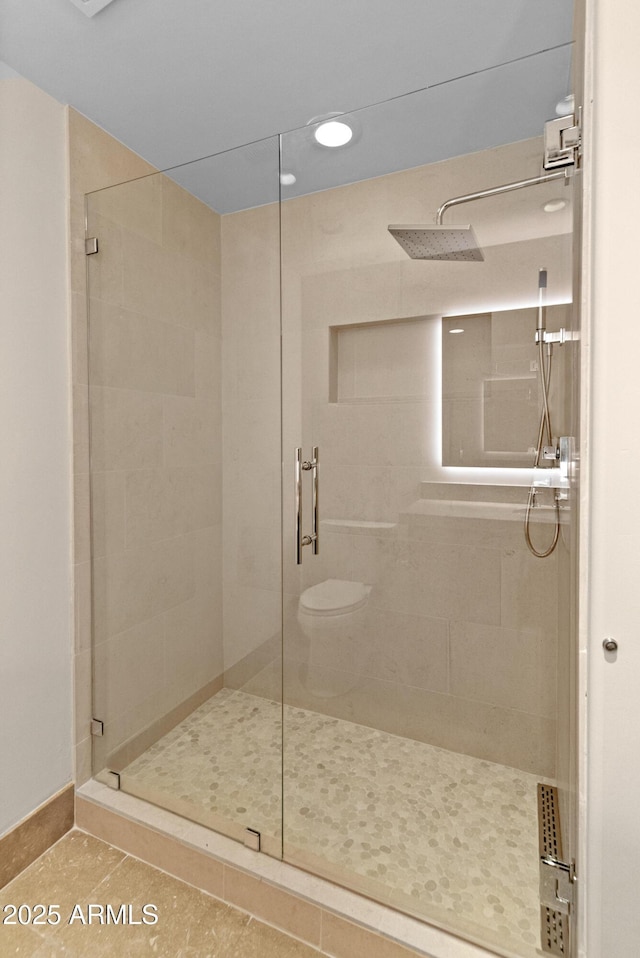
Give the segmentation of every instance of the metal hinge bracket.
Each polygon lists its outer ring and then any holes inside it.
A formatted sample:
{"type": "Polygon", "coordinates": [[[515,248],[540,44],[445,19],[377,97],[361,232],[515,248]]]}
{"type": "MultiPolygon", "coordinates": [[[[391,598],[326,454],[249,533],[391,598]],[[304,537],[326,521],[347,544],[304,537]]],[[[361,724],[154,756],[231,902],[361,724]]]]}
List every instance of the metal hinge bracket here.
{"type": "Polygon", "coordinates": [[[250,828],[245,829],[244,845],[254,851],[261,852],[261,833],[257,830],[250,828]]]}
{"type": "Polygon", "coordinates": [[[563,914],[568,915],[574,902],[575,866],[573,862],[568,863],[549,856],[542,856],[540,860],[540,892],[541,904],[563,914]]]}
{"type": "Polygon", "coordinates": [[[544,127],[544,156],[543,167],[547,170],[573,165],[579,168],[582,151],[582,143],[580,118],[572,114],[547,121],[544,127]]]}
{"type": "Polygon", "coordinates": [[[91,735],[100,737],[104,735],[104,723],[100,720],[92,718],[91,723],[91,735]]]}
{"type": "Polygon", "coordinates": [[[104,777],[104,781],[107,786],[115,790],[120,790],[120,774],[116,772],[109,770],[105,770],[103,773],[104,777]]]}
{"type": "Polygon", "coordinates": [[[92,255],[98,253],[99,249],[98,244],[98,237],[89,237],[85,239],[85,255],[92,255]]]}

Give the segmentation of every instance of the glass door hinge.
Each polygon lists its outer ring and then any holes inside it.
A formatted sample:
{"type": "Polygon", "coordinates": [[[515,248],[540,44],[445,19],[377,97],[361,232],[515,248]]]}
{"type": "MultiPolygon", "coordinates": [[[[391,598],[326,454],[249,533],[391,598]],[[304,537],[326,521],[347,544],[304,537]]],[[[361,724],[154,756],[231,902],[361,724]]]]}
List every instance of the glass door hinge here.
{"type": "Polygon", "coordinates": [[[574,900],[574,885],[576,880],[574,862],[568,863],[549,856],[542,856],[540,860],[540,892],[541,904],[563,914],[568,915],[574,900]]]}
{"type": "Polygon", "coordinates": [[[98,252],[98,237],[89,237],[85,239],[85,254],[90,255],[94,254],[98,252]]]}
{"type": "Polygon", "coordinates": [[[110,770],[106,770],[103,774],[104,778],[104,783],[110,788],[116,790],[120,790],[120,774],[116,772],[110,770]]]}
{"type": "Polygon", "coordinates": [[[573,114],[546,121],[544,128],[544,169],[548,170],[571,165],[579,166],[582,149],[581,128],[580,119],[573,114]]]}
{"type": "Polygon", "coordinates": [[[245,829],[244,845],[254,851],[261,851],[261,833],[255,829],[249,828],[245,829]]]}
{"type": "Polygon", "coordinates": [[[104,723],[100,720],[92,718],[91,723],[91,735],[94,736],[100,736],[100,737],[104,735],[104,723]]]}

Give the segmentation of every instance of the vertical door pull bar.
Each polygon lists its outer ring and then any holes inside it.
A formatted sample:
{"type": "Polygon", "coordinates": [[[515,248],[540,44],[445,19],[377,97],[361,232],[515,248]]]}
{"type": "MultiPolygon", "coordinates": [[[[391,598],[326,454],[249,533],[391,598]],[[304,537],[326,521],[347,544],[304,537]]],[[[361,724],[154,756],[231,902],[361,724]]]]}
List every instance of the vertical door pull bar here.
{"type": "Polygon", "coordinates": [[[296,510],[296,560],[298,565],[302,564],[302,547],[306,545],[313,545],[313,554],[318,554],[318,538],[319,526],[318,503],[318,447],[313,447],[313,458],[308,461],[302,461],[302,449],[298,446],[296,454],[295,488],[296,510]],[[302,471],[311,471],[312,475],[312,535],[302,535],[302,471]]]}
{"type": "Polygon", "coordinates": [[[312,538],[313,554],[317,556],[319,549],[319,525],[318,502],[318,447],[313,447],[312,474],[312,538]]]}
{"type": "Polygon", "coordinates": [[[295,481],[295,508],[296,512],[295,527],[296,549],[296,561],[297,565],[302,565],[302,450],[300,446],[296,450],[295,481]]]}

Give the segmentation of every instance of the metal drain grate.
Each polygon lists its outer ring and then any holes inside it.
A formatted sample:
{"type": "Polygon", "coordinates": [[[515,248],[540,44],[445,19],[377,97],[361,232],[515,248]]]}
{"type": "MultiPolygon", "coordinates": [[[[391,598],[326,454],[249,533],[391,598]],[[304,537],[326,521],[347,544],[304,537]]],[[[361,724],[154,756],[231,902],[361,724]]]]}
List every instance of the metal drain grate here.
{"type": "Polygon", "coordinates": [[[541,857],[545,856],[561,859],[562,855],[562,843],[558,805],[558,796],[556,787],[540,783],[538,787],[538,814],[539,836],[539,851],[541,857]]]}
{"type": "Polygon", "coordinates": [[[557,882],[549,872],[549,867],[543,860],[563,861],[560,822],[557,790],[554,786],[538,784],[538,795],[539,852],[541,861],[540,885],[541,905],[541,948],[546,953],[558,956],[569,956],[569,923],[568,908],[561,910],[546,903],[549,899],[550,892],[557,897],[557,882]]]}

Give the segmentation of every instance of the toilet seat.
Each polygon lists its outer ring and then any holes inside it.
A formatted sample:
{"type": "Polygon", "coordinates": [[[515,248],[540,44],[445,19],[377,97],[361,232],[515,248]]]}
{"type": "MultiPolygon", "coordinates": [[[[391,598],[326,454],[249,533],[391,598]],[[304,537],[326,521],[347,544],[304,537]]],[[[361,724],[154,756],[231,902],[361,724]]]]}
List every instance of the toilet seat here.
{"type": "Polygon", "coordinates": [[[360,582],[333,579],[329,579],[305,590],[300,597],[300,610],[315,616],[327,616],[345,614],[355,611],[360,608],[366,603],[371,587],[360,582]]]}

